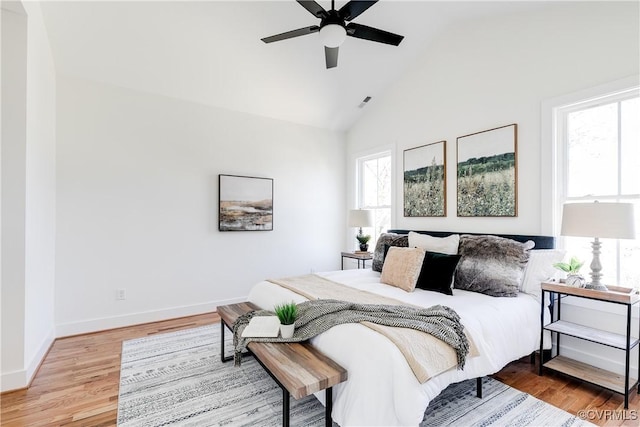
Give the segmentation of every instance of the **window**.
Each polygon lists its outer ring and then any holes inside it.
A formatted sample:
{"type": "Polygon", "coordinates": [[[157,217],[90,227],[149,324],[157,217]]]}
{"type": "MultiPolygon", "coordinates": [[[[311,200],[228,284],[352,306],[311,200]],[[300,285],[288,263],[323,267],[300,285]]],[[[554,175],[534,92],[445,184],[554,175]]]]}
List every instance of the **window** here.
{"type": "Polygon", "coordinates": [[[372,227],[363,229],[363,233],[371,235],[372,239],[370,242],[370,252],[375,246],[375,242],[377,238],[382,232],[386,232],[391,226],[391,214],[392,160],[391,153],[386,151],[357,159],[357,207],[363,209],[369,209],[373,211],[374,215],[374,226],[372,227]]]}
{"type": "MultiPolygon", "coordinates": [[[[556,220],[559,224],[563,202],[590,202],[596,200],[604,202],[626,202],[635,204],[636,225],[640,216],[640,100],[638,86],[597,97],[592,97],[554,108],[557,145],[557,202],[555,210],[556,220]]],[[[640,242],[633,240],[602,239],[602,252],[601,256],[603,280],[604,284],[617,284],[628,287],[637,287],[640,281],[640,242]]],[[[585,261],[582,272],[588,279],[589,267],[592,258],[590,242],[594,239],[586,238],[563,237],[563,244],[568,254],[585,261]]]]}

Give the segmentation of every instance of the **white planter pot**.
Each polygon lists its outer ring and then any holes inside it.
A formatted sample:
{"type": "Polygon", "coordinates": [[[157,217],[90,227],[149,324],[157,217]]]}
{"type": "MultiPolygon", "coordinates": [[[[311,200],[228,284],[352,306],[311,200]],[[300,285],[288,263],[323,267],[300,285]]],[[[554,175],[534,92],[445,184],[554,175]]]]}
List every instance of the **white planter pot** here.
{"type": "Polygon", "coordinates": [[[582,276],[578,274],[569,274],[565,280],[566,285],[571,287],[582,288],[584,287],[586,282],[583,276],[582,276]]]}
{"type": "Polygon", "coordinates": [[[294,333],[295,325],[293,324],[289,325],[285,325],[281,324],[280,327],[281,337],[284,338],[292,338],[294,333]]]}

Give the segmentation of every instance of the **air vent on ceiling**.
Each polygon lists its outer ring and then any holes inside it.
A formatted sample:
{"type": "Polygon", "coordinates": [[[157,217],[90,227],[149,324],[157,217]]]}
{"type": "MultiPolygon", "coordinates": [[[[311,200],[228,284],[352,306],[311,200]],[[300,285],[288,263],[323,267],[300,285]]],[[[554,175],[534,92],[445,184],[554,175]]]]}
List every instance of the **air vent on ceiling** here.
{"type": "Polygon", "coordinates": [[[362,108],[371,100],[371,96],[366,96],[368,97],[364,98],[362,102],[360,103],[358,108],[362,108]]]}

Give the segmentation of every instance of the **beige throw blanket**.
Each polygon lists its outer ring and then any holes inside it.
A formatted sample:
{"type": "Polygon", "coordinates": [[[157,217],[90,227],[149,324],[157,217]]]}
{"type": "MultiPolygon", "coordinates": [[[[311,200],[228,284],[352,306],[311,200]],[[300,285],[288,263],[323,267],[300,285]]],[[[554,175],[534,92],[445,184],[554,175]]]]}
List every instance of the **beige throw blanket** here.
{"type": "MultiPolygon", "coordinates": [[[[380,333],[392,341],[404,356],[420,384],[441,373],[457,366],[457,356],[455,350],[441,340],[429,334],[412,329],[383,326],[368,322],[360,322],[364,325],[380,333]]],[[[412,305],[397,300],[346,286],[317,275],[306,275],[279,279],[269,279],[268,281],[290,290],[301,295],[310,300],[325,299],[333,299],[362,304],[412,305]]],[[[469,358],[479,355],[471,337],[465,332],[470,344],[469,358]]]]}

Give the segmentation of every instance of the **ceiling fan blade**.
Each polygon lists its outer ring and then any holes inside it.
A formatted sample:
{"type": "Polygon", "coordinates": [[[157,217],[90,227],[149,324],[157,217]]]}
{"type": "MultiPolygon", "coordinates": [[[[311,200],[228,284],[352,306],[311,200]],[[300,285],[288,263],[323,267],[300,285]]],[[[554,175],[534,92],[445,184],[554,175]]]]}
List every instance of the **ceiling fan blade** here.
{"type": "Polygon", "coordinates": [[[327,18],[328,14],[325,9],[321,6],[314,0],[297,0],[297,2],[310,12],[310,13],[319,18],[327,18]]]}
{"type": "Polygon", "coordinates": [[[346,21],[350,21],[358,16],[369,8],[379,0],[367,1],[351,0],[342,7],[339,11],[339,15],[346,21]]]}
{"type": "Polygon", "coordinates": [[[320,27],[315,25],[313,26],[307,27],[294,30],[279,34],[263,38],[261,40],[266,43],[269,43],[283,40],[300,36],[311,34],[319,31],[320,27]]]}
{"type": "Polygon", "coordinates": [[[339,47],[331,48],[324,46],[325,51],[326,67],[328,69],[332,68],[337,67],[338,55],[339,47]]]}
{"type": "Polygon", "coordinates": [[[377,42],[398,46],[405,36],[399,35],[382,30],[355,23],[349,23],[346,27],[348,36],[354,37],[377,42]]]}

